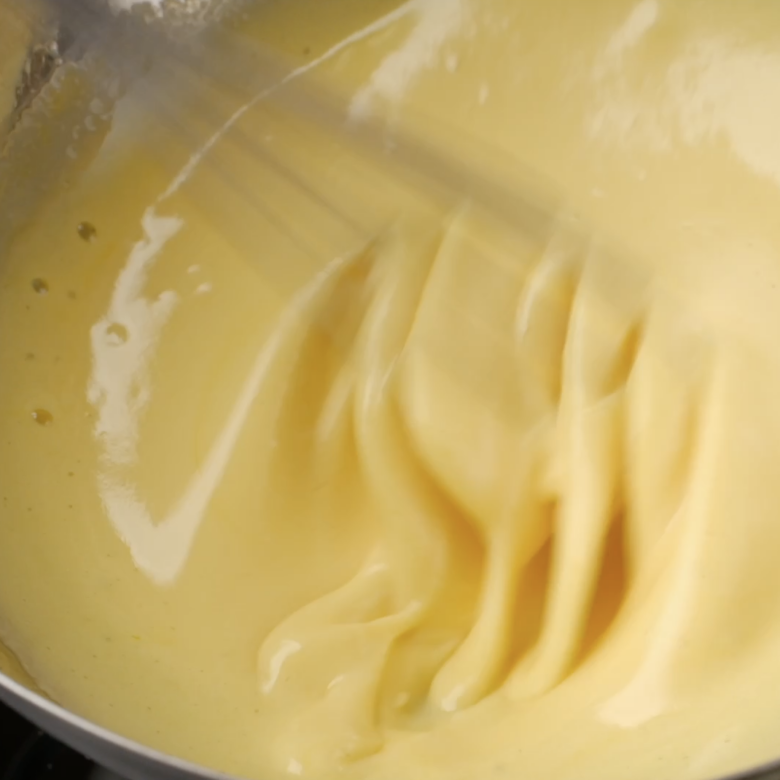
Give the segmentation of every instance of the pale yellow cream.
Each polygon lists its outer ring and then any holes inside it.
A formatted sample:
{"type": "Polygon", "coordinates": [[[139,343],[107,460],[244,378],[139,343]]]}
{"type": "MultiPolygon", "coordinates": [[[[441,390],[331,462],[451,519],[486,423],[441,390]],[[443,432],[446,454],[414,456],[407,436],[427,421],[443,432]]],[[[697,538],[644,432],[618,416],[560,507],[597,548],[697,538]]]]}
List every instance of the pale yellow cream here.
{"type": "Polygon", "coordinates": [[[780,10],[762,0],[412,0],[408,3],[276,0],[248,10],[242,30],[347,94],[353,116],[385,116],[443,146],[468,136],[550,181],[586,231],[608,237],[615,254],[574,240],[564,229],[540,241],[463,201],[442,202],[261,100],[248,107],[226,92],[156,98],[140,85],[123,94],[90,94],[90,75],[70,65],[50,85],[6,144],[3,175],[24,177],[17,200],[3,190],[0,232],[0,634],[45,692],[74,711],[142,742],[217,769],[260,780],[293,776],[355,780],[704,780],[780,756],[780,10]],[[62,145],[60,172],[36,192],[33,212],[17,207],[46,163],[46,143],[62,145]],[[85,94],[95,101],[64,142],[46,122],[85,94]]]}

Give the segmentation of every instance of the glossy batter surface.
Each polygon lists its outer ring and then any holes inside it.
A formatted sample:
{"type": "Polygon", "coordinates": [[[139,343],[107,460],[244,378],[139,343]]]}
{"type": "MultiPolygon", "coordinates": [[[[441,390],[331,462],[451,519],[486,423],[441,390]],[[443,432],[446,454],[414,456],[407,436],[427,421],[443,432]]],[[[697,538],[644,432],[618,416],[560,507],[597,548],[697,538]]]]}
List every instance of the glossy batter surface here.
{"type": "Polygon", "coordinates": [[[5,144],[3,174],[26,177],[31,213],[3,192],[0,317],[0,634],[48,694],[68,707],[135,739],[214,768],[259,780],[292,776],[370,780],[626,780],[704,780],[780,755],[780,343],[780,11],[760,0],[598,0],[413,0],[406,4],[287,0],[262,4],[239,22],[244,34],[266,42],[348,95],[354,116],[385,115],[444,146],[467,136],[549,179],[583,223],[627,250],[616,258],[560,233],[539,241],[463,202],[444,205],[261,100],[247,108],[226,93],[164,99],[140,85],[120,96],[95,94],[88,72],[64,67],[5,144]],[[45,141],[64,152],[56,183],[35,189],[45,141]],[[90,110],[60,137],[45,122],[86,97],[90,110]]]}

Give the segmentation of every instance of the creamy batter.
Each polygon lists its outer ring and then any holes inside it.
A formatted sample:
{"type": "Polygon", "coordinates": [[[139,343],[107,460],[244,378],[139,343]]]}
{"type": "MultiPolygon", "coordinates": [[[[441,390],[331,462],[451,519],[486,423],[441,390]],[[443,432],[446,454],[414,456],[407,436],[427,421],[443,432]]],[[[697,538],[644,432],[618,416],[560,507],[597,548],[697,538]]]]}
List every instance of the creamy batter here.
{"type": "Polygon", "coordinates": [[[122,95],[95,94],[85,71],[65,66],[6,142],[3,175],[28,182],[0,215],[0,632],[44,691],[74,711],[151,746],[240,776],[428,780],[694,780],[721,776],[780,755],[780,341],[780,9],[759,0],[417,0],[390,2],[279,0],[248,10],[241,29],[348,96],[353,117],[385,116],[443,146],[466,136],[550,180],[588,232],[609,237],[616,255],[554,233],[540,241],[464,202],[443,203],[260,99],[249,106],[229,93],[157,97],[139,84],[122,95]],[[65,139],[46,129],[71,100],[89,106],[65,139]],[[44,187],[45,149],[61,144],[61,162],[44,187]]]}

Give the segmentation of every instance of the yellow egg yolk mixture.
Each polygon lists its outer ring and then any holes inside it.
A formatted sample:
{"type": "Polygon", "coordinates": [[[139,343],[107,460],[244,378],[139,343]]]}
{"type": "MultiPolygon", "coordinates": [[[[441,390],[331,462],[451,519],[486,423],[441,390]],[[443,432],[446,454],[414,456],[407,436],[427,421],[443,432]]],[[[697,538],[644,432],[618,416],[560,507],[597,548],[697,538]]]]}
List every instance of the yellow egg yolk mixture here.
{"type": "Polygon", "coordinates": [[[67,708],[133,739],[214,769],[257,780],[300,776],[320,780],[709,780],[780,756],[780,8],[760,0],[272,0],[246,7],[230,24],[295,67],[292,78],[316,77],[345,98],[352,118],[381,117],[446,149],[456,136],[502,156],[550,182],[585,235],[610,237],[616,253],[553,231],[542,239],[462,198],[447,203],[260,96],[250,102],[209,85],[164,95],[141,81],[102,95],[84,63],[64,63],[6,136],[0,163],[0,224],[0,635],[44,692],[67,708]]]}

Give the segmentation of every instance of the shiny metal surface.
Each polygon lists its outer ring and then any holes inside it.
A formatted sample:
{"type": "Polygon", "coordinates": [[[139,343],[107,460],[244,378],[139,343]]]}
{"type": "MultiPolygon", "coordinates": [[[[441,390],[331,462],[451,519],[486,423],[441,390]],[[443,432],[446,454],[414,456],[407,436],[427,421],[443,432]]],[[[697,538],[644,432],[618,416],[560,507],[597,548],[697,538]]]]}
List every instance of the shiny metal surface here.
{"type": "MultiPolygon", "coordinates": [[[[99,726],[70,712],[0,672],[0,699],[41,728],[100,764],[118,773],[129,780],[238,780],[233,776],[208,770],[177,758],[153,750],[99,726]]],[[[710,780],[780,780],[780,759],[769,764],[737,774],[710,780]]],[[[777,739],[780,745],[780,732],[777,739]]]]}
{"type": "Polygon", "coordinates": [[[71,713],[0,672],[0,699],[40,728],[102,765],[116,772],[128,780],[229,780],[230,776],[206,770],[182,760],[157,752],[109,731],[71,713]]]}

